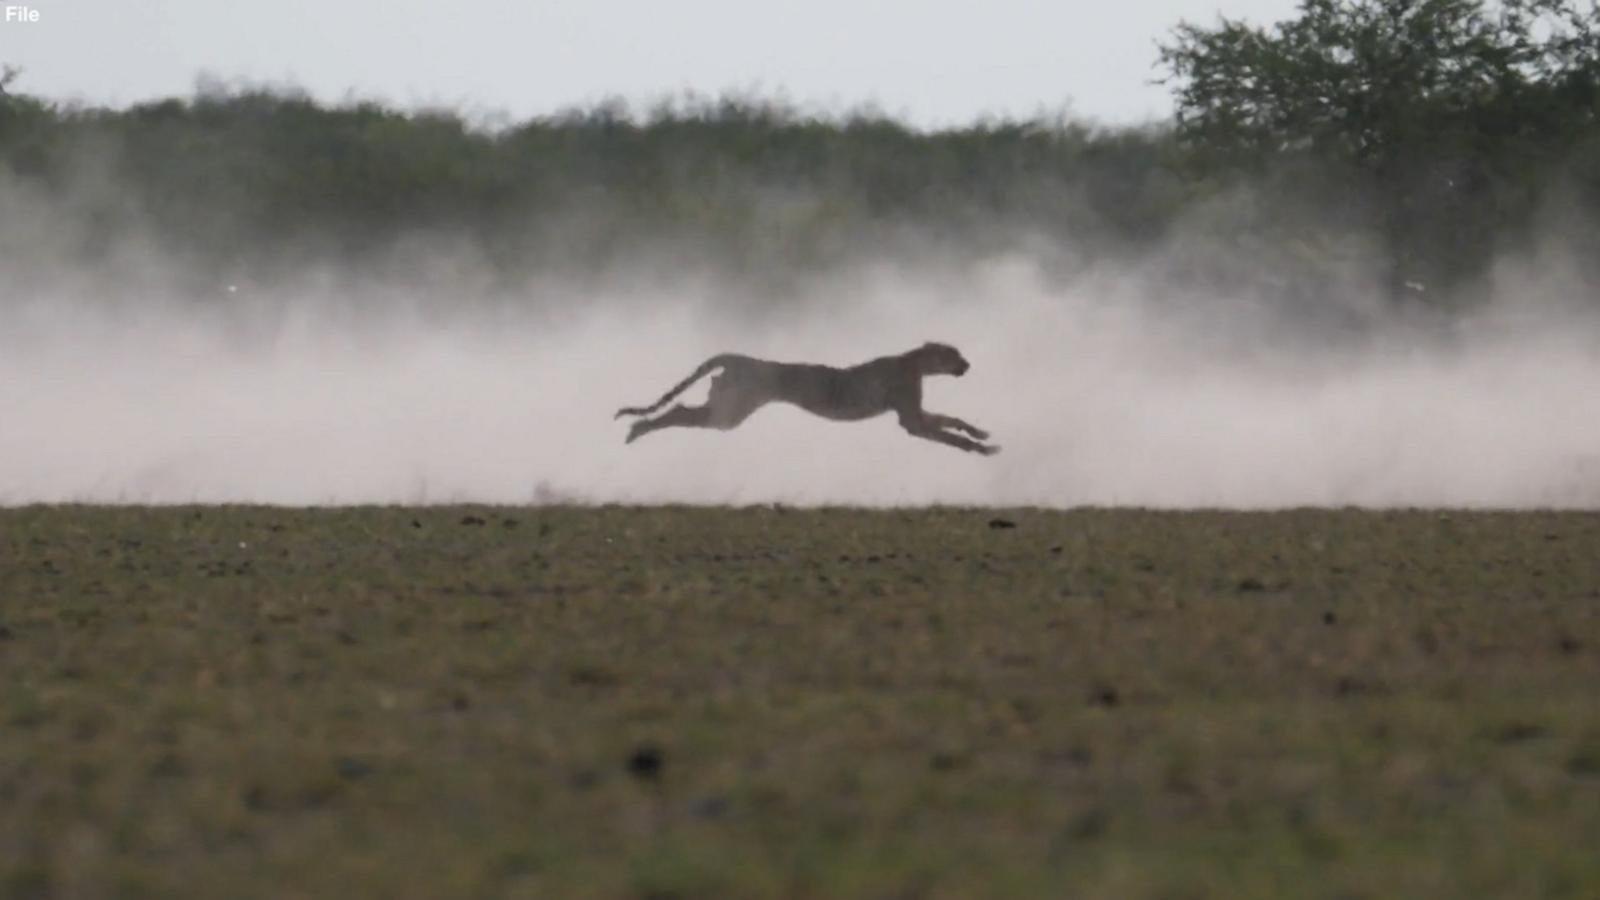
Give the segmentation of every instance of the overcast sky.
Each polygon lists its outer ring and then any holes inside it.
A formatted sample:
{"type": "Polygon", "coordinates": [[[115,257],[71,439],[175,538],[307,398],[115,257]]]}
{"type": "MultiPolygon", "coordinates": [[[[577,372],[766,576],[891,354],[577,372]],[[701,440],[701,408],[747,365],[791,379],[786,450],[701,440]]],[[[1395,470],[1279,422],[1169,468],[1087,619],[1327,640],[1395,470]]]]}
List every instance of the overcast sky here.
{"type": "Polygon", "coordinates": [[[1264,23],[1290,16],[1296,0],[1131,0],[1125,3],[1054,0],[566,0],[24,0],[37,12],[38,22],[0,22],[0,61],[26,68],[17,89],[54,98],[118,106],[152,97],[190,94],[199,75],[297,85],[324,99],[358,95],[405,106],[439,104],[520,118],[614,95],[642,101],[688,90],[710,95],[733,89],[783,95],[802,104],[838,109],[868,102],[919,125],[962,124],[986,113],[1022,115],[1062,109],[1108,122],[1129,122],[1168,114],[1167,91],[1147,83],[1157,75],[1155,43],[1180,19],[1212,23],[1219,12],[1264,23]]]}

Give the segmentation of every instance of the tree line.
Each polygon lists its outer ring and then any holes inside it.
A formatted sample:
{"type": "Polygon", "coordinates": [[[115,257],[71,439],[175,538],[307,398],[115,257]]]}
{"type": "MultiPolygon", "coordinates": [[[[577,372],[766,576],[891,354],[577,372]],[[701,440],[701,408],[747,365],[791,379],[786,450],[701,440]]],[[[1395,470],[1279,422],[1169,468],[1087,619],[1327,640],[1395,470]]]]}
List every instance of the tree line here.
{"type": "Polygon", "coordinates": [[[1025,246],[1061,269],[1157,257],[1183,279],[1219,290],[1272,290],[1309,298],[1352,271],[1371,278],[1396,303],[1471,304],[1496,257],[1556,240],[1578,261],[1600,259],[1600,10],[1575,0],[1303,0],[1292,17],[1266,26],[1231,20],[1178,24],[1160,43],[1160,71],[1176,102],[1172,121],[1109,127],[1066,117],[991,121],[926,133],[870,109],[822,115],[763,97],[683,98],[636,110],[615,101],[497,126],[478,125],[453,110],[400,110],[375,102],[321,103],[295,90],[215,87],[122,109],[59,104],[26,93],[14,69],[0,78],[0,214],[0,253],[13,285],[33,264],[116,265],[133,237],[179,262],[200,289],[217,279],[273,279],[312,262],[390,268],[419,245],[467,247],[496,286],[551,274],[578,277],[644,261],[695,261],[730,277],[779,282],[881,256],[976,256],[1025,246]],[[55,223],[49,229],[20,226],[22,215],[55,223]]]}

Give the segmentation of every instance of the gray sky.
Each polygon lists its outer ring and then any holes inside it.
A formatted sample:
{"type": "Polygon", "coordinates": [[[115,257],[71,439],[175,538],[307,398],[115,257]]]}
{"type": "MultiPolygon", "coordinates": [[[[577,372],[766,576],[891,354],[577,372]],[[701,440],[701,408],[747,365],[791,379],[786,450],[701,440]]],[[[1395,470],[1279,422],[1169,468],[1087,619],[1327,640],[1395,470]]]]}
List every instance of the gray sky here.
{"type": "Polygon", "coordinates": [[[25,67],[19,89],[60,99],[119,105],[159,96],[191,94],[198,75],[297,85],[326,100],[354,94],[406,106],[441,103],[480,113],[502,112],[520,118],[615,94],[640,101],[689,90],[705,94],[747,89],[833,110],[869,102],[920,125],[963,124],[985,113],[1031,114],[1065,107],[1078,114],[1120,123],[1168,114],[1166,89],[1145,83],[1155,75],[1156,44],[1180,18],[1212,23],[1218,11],[1264,23],[1291,15],[1296,0],[1134,0],[1124,3],[1047,0],[678,0],[664,4],[642,0],[272,0],[24,0],[38,12],[38,22],[0,21],[0,61],[25,67]]]}

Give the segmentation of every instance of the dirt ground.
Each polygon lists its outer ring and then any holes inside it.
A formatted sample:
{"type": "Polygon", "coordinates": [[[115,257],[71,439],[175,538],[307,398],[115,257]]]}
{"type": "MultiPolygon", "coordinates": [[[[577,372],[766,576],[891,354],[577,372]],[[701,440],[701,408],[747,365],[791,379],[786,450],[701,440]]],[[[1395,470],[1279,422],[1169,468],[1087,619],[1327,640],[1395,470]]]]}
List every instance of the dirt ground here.
{"type": "Polygon", "coordinates": [[[673,508],[58,508],[0,510],[0,897],[40,897],[1162,897],[1600,897],[1600,514],[1317,511],[1261,513],[940,509],[905,511],[673,508]]]}

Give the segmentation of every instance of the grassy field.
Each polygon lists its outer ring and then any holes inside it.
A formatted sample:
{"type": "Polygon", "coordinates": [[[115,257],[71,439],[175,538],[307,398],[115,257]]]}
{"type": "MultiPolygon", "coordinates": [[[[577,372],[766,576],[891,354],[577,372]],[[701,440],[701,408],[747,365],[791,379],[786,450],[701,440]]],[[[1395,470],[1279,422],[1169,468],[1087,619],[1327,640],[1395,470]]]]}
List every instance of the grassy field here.
{"type": "Polygon", "coordinates": [[[1600,515],[1304,511],[1265,514],[1102,511],[468,508],[305,510],[249,508],[31,508],[0,511],[0,897],[1173,897],[1600,897],[1600,515]]]}

